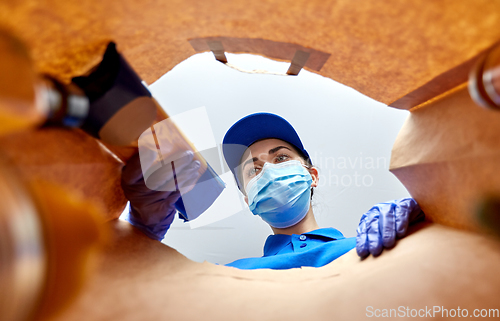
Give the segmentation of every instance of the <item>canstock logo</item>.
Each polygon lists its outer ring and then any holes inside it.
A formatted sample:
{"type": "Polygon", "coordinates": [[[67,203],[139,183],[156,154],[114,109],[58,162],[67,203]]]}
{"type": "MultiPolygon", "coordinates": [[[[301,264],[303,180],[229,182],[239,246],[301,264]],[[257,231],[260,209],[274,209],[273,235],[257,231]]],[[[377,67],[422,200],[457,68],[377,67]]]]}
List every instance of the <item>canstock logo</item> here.
{"type": "Polygon", "coordinates": [[[189,222],[191,229],[207,225],[228,217],[242,210],[246,207],[235,181],[222,156],[221,145],[216,143],[205,107],[200,107],[183,113],[172,116],[152,126],[141,135],[138,143],[142,172],[147,187],[153,190],[169,192],[179,192],[181,196],[175,207],[189,222]]]}

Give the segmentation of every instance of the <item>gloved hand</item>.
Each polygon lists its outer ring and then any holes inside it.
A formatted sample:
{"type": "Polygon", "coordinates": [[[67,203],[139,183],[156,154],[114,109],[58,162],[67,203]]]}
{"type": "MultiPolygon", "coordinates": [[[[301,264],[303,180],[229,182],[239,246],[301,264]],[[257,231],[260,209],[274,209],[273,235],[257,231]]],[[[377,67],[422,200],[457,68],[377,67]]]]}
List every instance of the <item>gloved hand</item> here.
{"type": "Polygon", "coordinates": [[[376,257],[382,252],[383,248],[390,248],[394,246],[396,238],[401,238],[406,235],[409,224],[423,220],[425,216],[420,207],[414,199],[410,198],[403,198],[405,199],[395,200],[390,202],[380,203],[374,206],[362,216],[357,229],[356,248],[357,254],[361,257],[365,257],[371,254],[376,257]]]}
{"type": "Polygon", "coordinates": [[[166,164],[155,178],[154,185],[158,187],[153,190],[147,187],[145,184],[140,162],[139,154],[134,155],[127,163],[122,170],[122,179],[121,183],[125,196],[130,202],[130,209],[129,214],[126,220],[136,227],[140,229],[149,237],[156,240],[162,240],[171,224],[175,216],[176,211],[175,207],[175,203],[182,194],[186,193],[193,188],[200,175],[198,171],[200,167],[200,161],[193,160],[194,154],[190,151],[185,151],[174,163],[174,171],[170,163],[166,164]]]}

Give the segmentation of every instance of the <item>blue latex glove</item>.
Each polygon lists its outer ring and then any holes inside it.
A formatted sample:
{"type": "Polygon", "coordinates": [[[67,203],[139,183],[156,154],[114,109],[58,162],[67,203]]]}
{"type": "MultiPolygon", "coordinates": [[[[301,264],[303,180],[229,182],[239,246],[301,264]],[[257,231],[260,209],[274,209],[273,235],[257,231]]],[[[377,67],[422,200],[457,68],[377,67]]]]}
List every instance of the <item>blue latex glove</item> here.
{"type": "Polygon", "coordinates": [[[401,238],[406,235],[409,224],[423,220],[425,216],[420,207],[414,199],[410,198],[403,198],[405,199],[395,200],[390,202],[380,203],[374,206],[362,216],[357,229],[356,248],[357,254],[361,257],[365,257],[369,255],[378,256],[382,251],[384,247],[389,248],[393,247],[397,238],[401,238]]]}
{"type": "Polygon", "coordinates": [[[140,159],[138,154],[134,155],[127,163],[122,170],[122,179],[121,183],[125,196],[130,202],[130,209],[129,214],[126,220],[139,229],[152,239],[159,240],[163,239],[176,214],[175,203],[181,195],[188,192],[194,185],[201,175],[198,172],[200,166],[200,162],[196,160],[193,161],[194,154],[190,151],[186,151],[179,159],[174,162],[175,166],[175,172],[168,167],[161,171],[160,174],[155,176],[155,184],[158,190],[151,190],[145,184],[143,174],[141,168],[140,159]]]}

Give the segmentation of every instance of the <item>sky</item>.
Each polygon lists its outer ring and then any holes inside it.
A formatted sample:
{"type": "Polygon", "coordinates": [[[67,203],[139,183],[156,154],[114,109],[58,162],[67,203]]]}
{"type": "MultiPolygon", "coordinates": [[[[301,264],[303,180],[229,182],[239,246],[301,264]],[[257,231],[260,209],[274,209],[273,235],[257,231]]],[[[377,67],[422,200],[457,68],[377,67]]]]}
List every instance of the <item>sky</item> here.
{"type": "MultiPolygon", "coordinates": [[[[407,111],[391,108],[333,80],[302,69],[298,76],[285,76],[289,63],[275,61],[259,56],[244,54],[226,54],[228,61],[235,69],[216,61],[212,53],[202,53],[190,57],[149,86],[150,91],[169,115],[180,119],[188,113],[198,112],[205,117],[208,128],[192,125],[184,121],[181,128],[195,145],[202,146],[201,137],[211,137],[218,148],[228,128],[239,119],[249,114],[263,111],[275,113],[287,119],[298,133],[315,166],[319,168],[319,186],[315,190],[312,203],[314,213],[320,227],[335,227],[347,237],[353,237],[361,215],[377,203],[410,196],[404,187],[389,170],[391,148],[399,131],[408,115],[407,111]],[[241,71],[263,70],[269,73],[251,73],[241,71]]],[[[224,170],[223,158],[216,159],[212,157],[209,161],[228,186],[220,197],[206,212],[192,222],[186,223],[179,219],[174,221],[163,242],[193,260],[224,264],[240,258],[262,256],[262,249],[268,235],[272,234],[270,227],[257,216],[253,215],[242,202],[241,194],[236,189],[230,173],[224,170]]]]}

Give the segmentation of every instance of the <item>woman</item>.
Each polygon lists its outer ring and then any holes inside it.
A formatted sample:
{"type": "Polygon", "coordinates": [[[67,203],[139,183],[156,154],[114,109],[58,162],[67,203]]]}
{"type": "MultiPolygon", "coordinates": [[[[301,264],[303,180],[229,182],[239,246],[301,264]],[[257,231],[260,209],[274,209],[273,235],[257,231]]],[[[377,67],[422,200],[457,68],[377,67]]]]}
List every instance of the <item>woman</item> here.
{"type": "MultiPolygon", "coordinates": [[[[227,131],[223,141],[223,151],[226,162],[231,170],[250,210],[269,224],[274,233],[266,240],[263,257],[240,259],[226,265],[244,269],[257,269],[261,268],[284,269],[306,266],[320,267],[327,264],[356,247],[359,256],[363,257],[369,254],[379,255],[384,247],[393,247],[396,238],[404,236],[409,222],[419,220],[424,216],[417,203],[411,197],[397,201],[378,204],[362,216],[358,229],[357,238],[346,238],[335,228],[319,228],[315,219],[311,203],[314,188],[318,185],[318,173],[294,128],[284,119],[278,115],[267,113],[256,113],[242,118],[227,131]]],[[[122,186],[131,203],[129,221],[152,238],[162,240],[176,213],[173,205],[180,195],[175,192],[163,192],[151,191],[145,188],[137,158],[131,160],[124,169],[122,186]]],[[[177,170],[177,184],[188,184],[196,179],[198,164],[190,154],[177,170]]]]}

